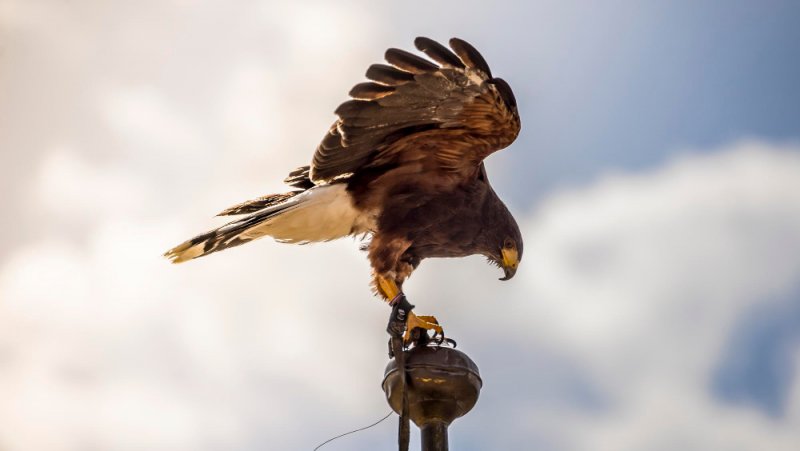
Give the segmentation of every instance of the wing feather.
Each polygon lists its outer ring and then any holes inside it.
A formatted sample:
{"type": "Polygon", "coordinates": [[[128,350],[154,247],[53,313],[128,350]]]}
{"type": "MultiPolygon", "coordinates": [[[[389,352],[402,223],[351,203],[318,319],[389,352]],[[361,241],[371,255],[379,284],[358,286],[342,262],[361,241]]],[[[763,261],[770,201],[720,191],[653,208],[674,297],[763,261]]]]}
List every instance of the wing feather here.
{"type": "Polygon", "coordinates": [[[395,91],[394,87],[371,82],[363,82],[354,86],[348,94],[355,99],[362,100],[375,100],[388,95],[395,91]]]}
{"type": "Polygon", "coordinates": [[[475,175],[477,167],[486,156],[509,145],[518,135],[520,124],[513,93],[506,82],[492,77],[487,63],[477,50],[465,41],[455,38],[450,41],[452,51],[430,39],[421,37],[415,40],[415,46],[441,66],[404,50],[388,49],[384,57],[390,65],[374,64],[367,71],[367,78],[373,81],[357,84],[350,92],[352,99],[341,104],[335,111],[339,118],[331,128],[314,154],[309,175],[312,182],[318,184],[347,176],[365,167],[424,160],[434,163],[443,170],[475,175]]]}
{"type": "Polygon", "coordinates": [[[287,185],[305,190],[316,185],[310,180],[310,166],[301,166],[292,171],[284,180],[287,185]]]}
{"type": "Polygon", "coordinates": [[[383,64],[373,64],[368,69],[365,76],[369,79],[379,83],[391,86],[397,86],[414,80],[413,74],[400,70],[394,67],[383,64]]]}
{"type": "Polygon", "coordinates": [[[476,69],[482,71],[487,78],[492,78],[491,71],[488,64],[480,53],[470,44],[458,38],[452,38],[449,42],[451,47],[466,66],[472,69],[476,69]]]}
{"type": "Polygon", "coordinates": [[[460,68],[465,68],[464,64],[458,56],[444,46],[431,39],[423,37],[417,37],[414,42],[416,48],[424,53],[433,60],[444,66],[460,68]]]}
{"type": "Polygon", "coordinates": [[[438,66],[418,56],[403,50],[394,48],[390,48],[385,53],[385,60],[397,68],[413,74],[420,74],[429,72],[433,72],[439,69],[438,66]]]}

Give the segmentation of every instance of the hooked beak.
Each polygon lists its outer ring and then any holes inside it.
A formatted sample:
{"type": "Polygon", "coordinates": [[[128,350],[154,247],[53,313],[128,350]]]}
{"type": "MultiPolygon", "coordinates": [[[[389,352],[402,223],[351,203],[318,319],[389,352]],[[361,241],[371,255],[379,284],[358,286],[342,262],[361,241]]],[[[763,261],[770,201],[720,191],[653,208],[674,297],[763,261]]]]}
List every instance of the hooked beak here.
{"type": "Polygon", "coordinates": [[[502,267],[504,271],[504,277],[498,279],[503,281],[510,280],[515,274],[517,270],[519,261],[518,260],[518,253],[516,249],[509,249],[503,248],[501,252],[502,254],[502,267]]]}

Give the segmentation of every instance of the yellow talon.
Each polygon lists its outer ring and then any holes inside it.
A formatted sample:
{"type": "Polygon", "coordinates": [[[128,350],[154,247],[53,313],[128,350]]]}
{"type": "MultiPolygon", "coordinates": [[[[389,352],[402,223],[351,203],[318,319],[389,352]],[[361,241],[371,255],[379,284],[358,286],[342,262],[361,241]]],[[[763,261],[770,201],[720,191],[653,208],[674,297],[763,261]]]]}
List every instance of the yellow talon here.
{"type": "MultiPolygon", "coordinates": [[[[434,316],[419,316],[410,311],[408,314],[405,325],[405,331],[403,335],[403,341],[407,345],[414,341],[413,332],[416,329],[422,329],[426,335],[428,330],[434,331],[434,338],[438,337],[442,339],[444,338],[443,330],[434,316]]],[[[388,278],[376,273],[374,281],[377,289],[388,301],[394,300],[401,292],[393,278],[388,278]]]]}
{"type": "Polygon", "coordinates": [[[443,330],[434,316],[418,316],[411,311],[408,317],[406,330],[404,334],[404,342],[409,343],[412,339],[412,331],[416,328],[420,328],[426,330],[433,330],[435,335],[443,336],[443,330]]]}

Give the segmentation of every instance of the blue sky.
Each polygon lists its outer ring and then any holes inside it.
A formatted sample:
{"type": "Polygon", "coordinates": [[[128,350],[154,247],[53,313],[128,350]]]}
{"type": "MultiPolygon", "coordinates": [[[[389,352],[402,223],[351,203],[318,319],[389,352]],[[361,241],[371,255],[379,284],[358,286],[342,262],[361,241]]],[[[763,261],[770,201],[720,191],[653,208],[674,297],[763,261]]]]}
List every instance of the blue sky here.
{"type": "MultiPolygon", "coordinates": [[[[6,233],[0,235],[0,417],[2,450],[202,450],[309,449],[329,437],[376,420],[387,410],[379,386],[385,359],[385,307],[369,295],[367,260],[351,240],[297,248],[263,241],[176,267],[168,266],[159,254],[177,242],[218,223],[209,217],[228,205],[281,189],[285,173],[306,161],[333,118],[332,111],[387,47],[411,48],[414,36],[463,37],[482,51],[494,72],[513,85],[524,125],[517,143],[488,159],[489,177],[524,229],[526,255],[516,279],[503,284],[481,258],[425,262],[405,287],[420,313],[434,313],[480,366],[485,384],[475,411],[452,426],[453,449],[632,450],[794,450],[800,438],[800,95],[800,6],[795,2],[394,2],[177,2],[6,2],[0,9],[0,196],[6,233]]],[[[325,449],[393,449],[395,420],[330,444],[325,449]]]]}
{"type": "MultiPolygon", "coordinates": [[[[679,148],[699,152],[745,137],[768,137],[779,140],[796,139],[800,125],[800,93],[795,89],[800,70],[796,57],[800,33],[795,25],[800,9],[795,2],[609,2],[592,6],[583,2],[567,2],[549,16],[550,9],[533,4],[515,8],[494,7],[496,23],[506,23],[499,34],[490,26],[486,31],[495,46],[515,45],[492,59],[495,64],[512,67],[522,51],[527,64],[507,76],[524,99],[525,132],[516,146],[532,150],[537,192],[551,189],[560,183],[578,182],[608,168],[637,169],[661,163],[679,148]],[[559,32],[537,33],[537,19],[559,32]],[[531,38],[517,35],[525,29],[531,38]]],[[[512,163],[503,169],[526,168],[512,163]]],[[[526,176],[522,170],[511,179],[526,176]]]]}

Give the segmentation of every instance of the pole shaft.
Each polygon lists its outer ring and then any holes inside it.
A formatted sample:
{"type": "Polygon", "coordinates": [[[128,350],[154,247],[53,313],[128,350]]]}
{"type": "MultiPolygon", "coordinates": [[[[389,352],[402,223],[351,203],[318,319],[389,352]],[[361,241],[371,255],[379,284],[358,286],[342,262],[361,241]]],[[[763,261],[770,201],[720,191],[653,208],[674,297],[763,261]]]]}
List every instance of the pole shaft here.
{"type": "Polygon", "coordinates": [[[408,415],[408,407],[407,376],[405,372],[405,353],[403,349],[402,337],[392,337],[392,342],[393,350],[397,364],[400,380],[399,388],[402,394],[402,406],[399,418],[398,443],[398,451],[408,451],[410,439],[410,423],[408,415]]]}
{"type": "Polygon", "coordinates": [[[406,356],[403,343],[403,333],[407,327],[408,318],[414,306],[409,303],[404,294],[400,293],[389,303],[392,305],[392,310],[387,328],[387,331],[391,337],[390,341],[400,381],[399,385],[402,401],[400,412],[398,436],[398,447],[399,451],[408,451],[410,439],[410,428],[408,394],[408,387],[405,363],[406,356]]]}
{"type": "Polygon", "coordinates": [[[421,433],[422,451],[448,451],[448,424],[440,421],[434,421],[421,427],[421,433]]]}

